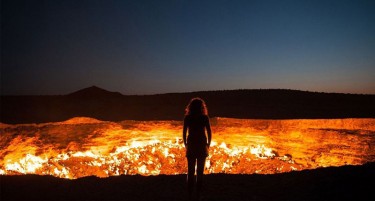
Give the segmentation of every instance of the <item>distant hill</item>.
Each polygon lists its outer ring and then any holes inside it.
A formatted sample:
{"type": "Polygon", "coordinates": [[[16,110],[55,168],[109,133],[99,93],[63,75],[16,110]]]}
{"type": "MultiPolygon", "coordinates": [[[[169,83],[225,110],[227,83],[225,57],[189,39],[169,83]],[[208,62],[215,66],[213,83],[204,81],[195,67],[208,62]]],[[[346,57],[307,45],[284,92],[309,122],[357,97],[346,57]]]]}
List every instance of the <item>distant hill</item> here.
{"type": "Polygon", "coordinates": [[[311,92],[294,90],[273,89],[263,90],[236,90],[208,91],[184,93],[172,93],[152,95],[123,95],[117,92],[112,92],[93,86],[67,95],[53,96],[1,96],[0,109],[0,122],[9,124],[22,123],[34,123],[62,121],[75,117],[90,117],[102,120],[117,121],[129,119],[134,120],[183,120],[184,109],[191,98],[200,97],[206,101],[211,117],[221,117],[262,119],[337,118],[375,118],[375,95],[367,95],[311,92]]]}
{"type": "Polygon", "coordinates": [[[122,94],[118,92],[111,92],[103,89],[96,86],[90,86],[92,87],[85,88],[77,91],[67,95],[71,97],[82,98],[92,98],[109,97],[122,96],[122,94]]]}

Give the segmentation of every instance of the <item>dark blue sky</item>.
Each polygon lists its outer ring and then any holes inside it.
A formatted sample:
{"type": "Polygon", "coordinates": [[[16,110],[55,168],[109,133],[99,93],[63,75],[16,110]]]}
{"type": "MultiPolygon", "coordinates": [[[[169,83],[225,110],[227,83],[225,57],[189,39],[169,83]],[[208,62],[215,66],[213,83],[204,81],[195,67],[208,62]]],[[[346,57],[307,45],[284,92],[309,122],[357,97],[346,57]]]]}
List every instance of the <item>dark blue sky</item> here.
{"type": "Polygon", "coordinates": [[[283,88],[327,92],[362,93],[375,94],[375,1],[351,0],[271,1],[267,0],[257,1],[190,1],[186,0],[164,1],[101,1],[89,0],[85,1],[73,0],[35,1],[1,0],[1,94],[20,94],[65,94],[93,85],[125,94],[147,94],[209,90],[236,89],[283,88]]]}

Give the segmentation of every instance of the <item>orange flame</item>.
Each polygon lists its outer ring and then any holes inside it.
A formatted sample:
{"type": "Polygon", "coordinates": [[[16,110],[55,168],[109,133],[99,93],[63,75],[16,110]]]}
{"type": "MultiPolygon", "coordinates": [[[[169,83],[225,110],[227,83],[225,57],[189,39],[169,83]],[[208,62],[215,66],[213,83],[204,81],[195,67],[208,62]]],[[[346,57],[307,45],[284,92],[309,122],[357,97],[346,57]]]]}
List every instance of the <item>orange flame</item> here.
{"type": "MultiPolygon", "coordinates": [[[[151,121],[147,122],[137,121],[109,122],[80,117],[63,122],[40,124],[32,124],[12,125],[0,124],[1,135],[0,166],[0,174],[40,174],[72,179],[93,175],[100,177],[105,177],[124,174],[131,175],[137,174],[146,175],[173,174],[184,174],[187,170],[185,151],[181,137],[181,130],[182,122],[174,121],[151,121]]],[[[205,173],[212,173],[250,174],[255,173],[268,174],[326,166],[338,166],[348,164],[362,164],[366,162],[375,160],[375,152],[374,148],[375,119],[345,119],[323,120],[247,120],[223,118],[212,118],[213,140],[208,159],[207,157],[205,173]]]]}

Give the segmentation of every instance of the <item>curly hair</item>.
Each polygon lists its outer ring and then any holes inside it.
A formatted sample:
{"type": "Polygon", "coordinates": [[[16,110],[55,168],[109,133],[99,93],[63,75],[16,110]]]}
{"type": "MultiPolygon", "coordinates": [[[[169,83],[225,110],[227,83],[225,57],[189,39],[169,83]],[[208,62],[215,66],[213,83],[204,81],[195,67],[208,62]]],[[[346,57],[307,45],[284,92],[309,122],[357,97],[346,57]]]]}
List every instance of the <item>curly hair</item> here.
{"type": "Polygon", "coordinates": [[[204,100],[198,97],[194,98],[192,98],[187,106],[185,110],[185,115],[208,115],[208,112],[207,107],[204,100]]]}

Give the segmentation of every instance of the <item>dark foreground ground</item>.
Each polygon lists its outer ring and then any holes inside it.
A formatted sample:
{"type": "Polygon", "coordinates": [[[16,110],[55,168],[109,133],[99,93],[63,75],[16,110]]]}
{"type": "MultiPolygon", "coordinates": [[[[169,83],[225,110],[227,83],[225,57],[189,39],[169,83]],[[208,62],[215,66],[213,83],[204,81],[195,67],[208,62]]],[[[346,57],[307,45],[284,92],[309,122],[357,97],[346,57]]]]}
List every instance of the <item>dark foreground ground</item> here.
{"type": "MultiPolygon", "coordinates": [[[[235,175],[215,174],[205,175],[205,189],[204,194],[201,200],[214,201],[227,200],[240,201],[289,201],[296,200],[300,201],[319,200],[375,200],[375,194],[374,190],[375,182],[375,162],[359,166],[353,166],[333,167],[271,175],[235,175]]],[[[156,201],[161,200],[186,200],[185,175],[168,176],[164,175],[156,176],[123,176],[104,178],[88,177],[75,180],[69,180],[56,178],[49,176],[26,175],[22,176],[5,176],[0,176],[1,182],[1,201],[20,200],[49,200],[53,201],[64,200],[83,200],[87,201],[102,200],[156,201]]]]}

